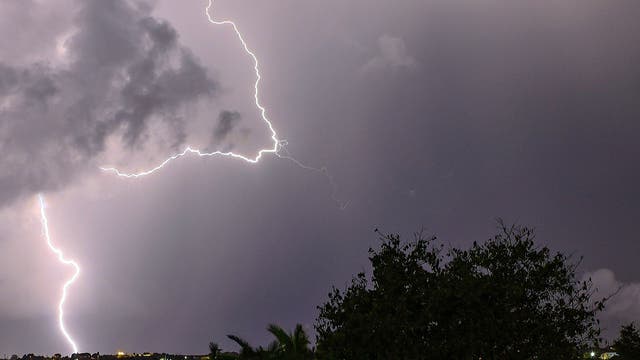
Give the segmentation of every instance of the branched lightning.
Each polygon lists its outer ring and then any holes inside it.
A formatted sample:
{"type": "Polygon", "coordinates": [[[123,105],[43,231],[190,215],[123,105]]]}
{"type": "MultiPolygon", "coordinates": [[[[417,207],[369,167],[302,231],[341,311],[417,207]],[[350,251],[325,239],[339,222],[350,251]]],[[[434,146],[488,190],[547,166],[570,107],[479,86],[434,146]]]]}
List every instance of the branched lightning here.
{"type": "Polygon", "coordinates": [[[209,0],[205,13],[209,22],[214,25],[229,26],[233,29],[237,37],[241,43],[246,53],[250,56],[253,61],[256,80],[254,84],[254,97],[255,105],[260,111],[261,118],[267,125],[271,133],[271,138],[273,145],[269,148],[259,150],[256,156],[252,158],[244,155],[235,153],[230,151],[226,152],[221,151],[207,152],[192,148],[190,146],[180,153],[171,156],[158,165],[150,169],[135,173],[128,173],[120,170],[114,167],[101,167],[100,169],[107,172],[111,172],[120,177],[127,178],[138,178],[150,175],[161,169],[171,162],[189,154],[193,154],[202,157],[219,156],[230,157],[240,159],[252,164],[258,163],[264,154],[273,154],[281,158],[289,160],[302,168],[323,174],[328,180],[332,188],[332,199],[339,205],[341,209],[345,209],[349,202],[340,201],[336,196],[337,188],[333,178],[328,172],[325,167],[317,168],[306,165],[294,158],[286,148],[287,144],[287,140],[280,140],[271,121],[267,116],[266,109],[260,102],[260,94],[259,89],[262,78],[258,59],[255,54],[248,46],[237,26],[233,21],[227,20],[215,20],[210,13],[213,6],[214,0],[209,0]]]}
{"type": "MultiPolygon", "coordinates": [[[[259,88],[262,79],[258,59],[254,52],[249,48],[237,26],[232,20],[216,20],[210,15],[214,0],[209,0],[205,12],[208,20],[211,24],[231,27],[247,53],[253,61],[256,80],[254,84],[254,97],[255,105],[260,111],[261,118],[267,125],[271,133],[272,146],[258,151],[254,158],[229,151],[225,152],[221,151],[207,152],[188,147],[183,151],[171,156],[153,168],[136,173],[128,173],[113,167],[100,167],[103,171],[113,173],[119,177],[126,178],[138,178],[150,175],[161,169],[171,162],[187,155],[192,154],[201,157],[221,156],[239,159],[251,164],[257,164],[264,154],[273,154],[280,158],[290,160],[301,168],[319,173],[326,177],[332,188],[332,198],[343,210],[349,202],[343,202],[336,197],[337,187],[334,180],[325,167],[317,168],[306,165],[292,156],[286,147],[288,141],[279,139],[274,127],[267,115],[266,108],[261,104],[259,88]]],[[[76,262],[65,258],[62,251],[54,246],[51,240],[46,213],[46,206],[43,194],[38,194],[42,227],[42,232],[48,246],[62,264],[73,267],[75,271],[72,277],[64,283],[60,300],[58,306],[58,321],[60,330],[72,348],[74,353],[78,353],[78,347],[66,329],[64,323],[64,305],[67,298],[69,288],[80,275],[80,267],[76,262]]]]}
{"type": "Polygon", "coordinates": [[[62,290],[62,294],[58,306],[58,319],[59,327],[64,336],[72,348],[74,353],[78,353],[78,347],[66,329],[64,323],[64,305],[67,297],[68,289],[76,280],[80,274],[80,267],[76,262],[65,258],[62,251],[54,246],[51,240],[46,212],[46,206],[44,198],[42,194],[38,195],[40,205],[40,209],[42,228],[42,233],[51,251],[57,255],[59,261],[64,265],[71,266],[75,269],[74,275],[64,283],[62,290]]]}

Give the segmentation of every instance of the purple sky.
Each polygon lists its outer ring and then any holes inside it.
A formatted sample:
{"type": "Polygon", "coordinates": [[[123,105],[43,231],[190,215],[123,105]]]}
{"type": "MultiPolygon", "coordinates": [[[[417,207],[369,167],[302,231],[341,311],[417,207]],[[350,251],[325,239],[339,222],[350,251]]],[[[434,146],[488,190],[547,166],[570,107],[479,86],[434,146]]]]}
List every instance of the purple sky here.
{"type": "Polygon", "coordinates": [[[495,0],[303,1],[215,0],[214,17],[235,20],[262,64],[261,99],[281,139],[287,139],[293,156],[311,166],[328,168],[337,185],[336,197],[351,203],[342,211],[332,199],[332,187],[323,175],[300,168],[290,161],[267,155],[258,165],[227,158],[183,158],[150,177],[127,181],[99,171],[98,166],[113,165],[132,171],[149,168],[189,145],[204,149],[229,149],[250,156],[270,144],[269,133],[253,102],[253,65],[230,28],[211,25],[205,15],[206,1],[2,0],[0,8],[0,354],[69,352],[69,347],[57,329],[56,308],[61,285],[73,271],[57,262],[42,240],[35,193],[45,193],[53,240],[82,266],[83,273],[72,289],[66,308],[67,327],[83,351],[112,353],[116,350],[203,353],[214,338],[231,351],[226,333],[238,334],[257,344],[267,342],[266,323],[275,322],[289,328],[300,321],[311,332],[316,310],[332,285],[343,287],[355,273],[367,267],[366,250],[377,243],[373,228],[409,235],[422,227],[455,247],[491,237],[497,217],[536,227],[540,243],[585,257],[581,270],[593,277],[603,294],[624,286],[601,318],[610,335],[622,321],[640,320],[640,273],[636,264],[640,248],[636,227],[640,214],[640,141],[640,41],[640,4],[635,0],[499,1],[495,0]]]}

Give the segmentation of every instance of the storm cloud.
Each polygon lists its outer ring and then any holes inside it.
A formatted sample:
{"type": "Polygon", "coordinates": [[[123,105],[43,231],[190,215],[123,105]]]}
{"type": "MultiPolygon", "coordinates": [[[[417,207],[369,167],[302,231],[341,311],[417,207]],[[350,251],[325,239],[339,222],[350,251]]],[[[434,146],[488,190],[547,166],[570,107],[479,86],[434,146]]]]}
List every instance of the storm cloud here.
{"type": "MultiPolygon", "coordinates": [[[[176,148],[183,144],[186,137],[184,120],[180,113],[183,108],[199,100],[216,96],[219,86],[189,49],[180,44],[178,33],[169,23],[151,16],[152,7],[147,3],[131,3],[125,0],[107,1],[76,1],[78,9],[73,21],[60,40],[54,60],[43,60],[24,67],[0,63],[0,207],[22,196],[41,191],[49,191],[59,189],[83,172],[93,168],[92,161],[105,150],[106,143],[111,136],[117,137],[125,151],[141,150],[149,139],[149,128],[157,124],[162,125],[171,148],[176,148]]],[[[35,7],[35,2],[24,5],[35,7]]]]}
{"type": "Polygon", "coordinates": [[[236,126],[241,119],[241,114],[236,111],[229,111],[225,110],[220,112],[217,124],[213,132],[212,137],[212,144],[218,144],[223,141],[236,126]]]}

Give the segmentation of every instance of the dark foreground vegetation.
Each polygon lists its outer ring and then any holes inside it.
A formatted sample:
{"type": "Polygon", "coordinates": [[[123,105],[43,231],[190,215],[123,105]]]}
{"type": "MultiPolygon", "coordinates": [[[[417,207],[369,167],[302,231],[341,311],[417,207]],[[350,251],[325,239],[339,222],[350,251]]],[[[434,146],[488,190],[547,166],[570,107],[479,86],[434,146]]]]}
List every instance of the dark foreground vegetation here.
{"type": "Polygon", "coordinates": [[[581,281],[576,273],[580,261],[536,243],[533,231],[527,227],[507,226],[500,223],[498,234],[485,242],[473,244],[467,249],[445,247],[434,238],[419,233],[409,241],[401,241],[400,236],[378,233],[381,245],[369,251],[371,274],[358,273],[345,289],[332,289],[325,303],[318,306],[319,314],[315,324],[315,347],[300,324],[289,332],[273,323],[266,328],[274,340],[266,346],[253,346],[239,336],[227,335],[239,346],[231,352],[225,352],[213,341],[209,346],[209,355],[195,356],[160,354],[74,354],[70,357],[12,356],[10,360],[219,360],[243,359],[324,360],[353,359],[357,360],[434,359],[478,360],[497,359],[601,359],[640,360],[640,331],[633,323],[623,326],[617,339],[609,346],[603,346],[597,316],[606,304],[607,298],[595,298],[591,280],[581,281]]]}
{"type": "Polygon", "coordinates": [[[506,359],[572,359],[593,358],[640,359],[640,334],[633,324],[623,327],[619,339],[610,347],[602,348],[597,314],[603,310],[607,299],[593,299],[594,290],[590,280],[582,281],[577,278],[576,269],[580,261],[535,243],[533,230],[525,227],[509,226],[500,223],[498,235],[485,242],[472,244],[469,249],[447,248],[433,238],[428,238],[419,233],[411,241],[403,242],[398,235],[379,234],[381,241],[379,248],[369,250],[372,274],[358,273],[345,290],[335,288],[329,293],[327,301],[318,307],[319,315],[315,324],[316,346],[312,347],[308,336],[299,324],[291,333],[273,324],[266,328],[275,338],[267,347],[254,347],[238,336],[228,335],[240,348],[238,353],[224,353],[216,343],[210,343],[210,360],[229,359],[506,359]]]}

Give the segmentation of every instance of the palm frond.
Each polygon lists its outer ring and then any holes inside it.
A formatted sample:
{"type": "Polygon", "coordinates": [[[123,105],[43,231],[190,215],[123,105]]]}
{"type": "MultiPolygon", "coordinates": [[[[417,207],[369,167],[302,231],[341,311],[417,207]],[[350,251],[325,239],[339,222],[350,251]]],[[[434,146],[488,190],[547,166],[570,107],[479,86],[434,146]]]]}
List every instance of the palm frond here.
{"type": "Polygon", "coordinates": [[[237,343],[241,348],[241,353],[245,355],[254,354],[255,352],[251,345],[245,340],[235,335],[231,334],[226,336],[227,337],[237,343]]]}
{"type": "Polygon", "coordinates": [[[308,346],[310,343],[308,336],[304,330],[301,324],[297,324],[294,330],[292,338],[295,349],[299,351],[304,352],[308,351],[308,346]]]}
{"type": "Polygon", "coordinates": [[[290,335],[281,327],[277,325],[273,324],[269,324],[267,328],[268,331],[275,336],[280,345],[286,348],[290,348],[292,344],[292,339],[290,335]]]}

